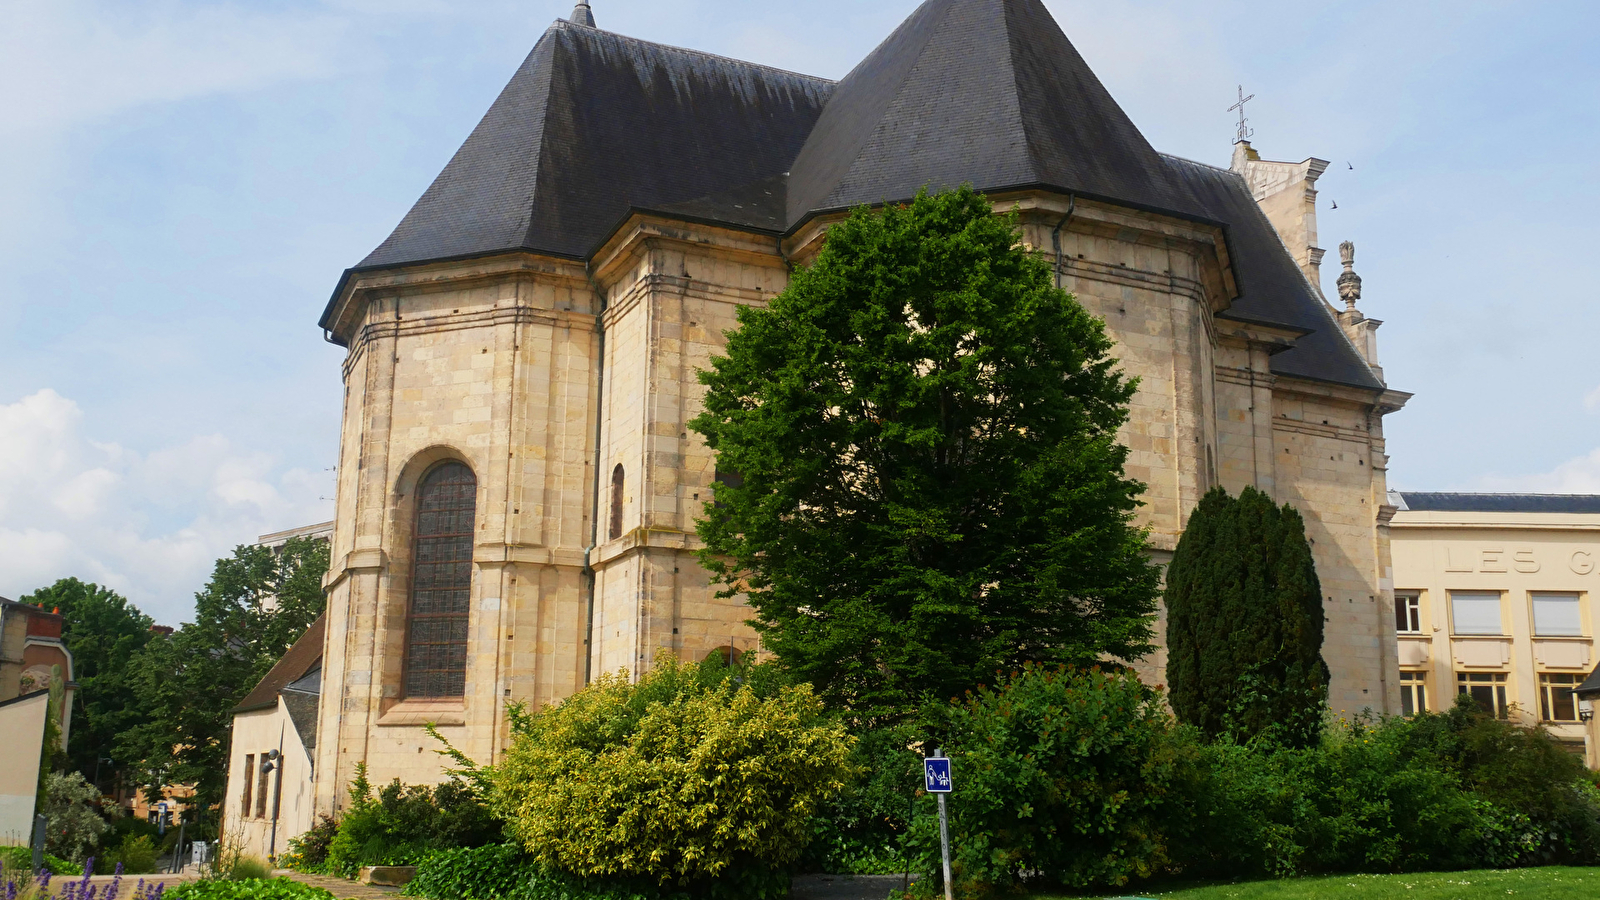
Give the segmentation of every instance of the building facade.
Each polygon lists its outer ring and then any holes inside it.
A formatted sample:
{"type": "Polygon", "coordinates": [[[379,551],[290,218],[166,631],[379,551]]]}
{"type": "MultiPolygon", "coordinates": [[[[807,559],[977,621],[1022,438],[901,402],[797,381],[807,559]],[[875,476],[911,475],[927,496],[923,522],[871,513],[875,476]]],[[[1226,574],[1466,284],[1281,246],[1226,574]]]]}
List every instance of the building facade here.
{"type": "MultiPolygon", "coordinates": [[[[759,648],[745,605],[717,599],[695,557],[694,523],[718,481],[714,456],[685,425],[700,410],[697,374],[722,347],[740,306],[767,303],[820,250],[829,228],[855,206],[910,199],[920,189],[972,184],[1019,218],[1025,243],[1051,263],[1060,285],[1106,322],[1125,371],[1141,381],[1122,439],[1131,450],[1128,473],[1149,485],[1143,516],[1156,558],[1168,559],[1196,502],[1211,486],[1257,487],[1304,512],[1327,601],[1327,654],[1336,709],[1398,711],[1382,419],[1406,401],[1381,380],[1371,322],[1359,314],[1360,281],[1341,278],[1342,312],[1322,297],[1314,185],[1326,162],[1270,162],[1241,140],[1228,170],[1156,153],[1105,90],[1039,0],[930,0],[840,83],[620,36],[597,28],[587,4],[550,28],[445,170],[381,247],[342,277],[320,323],[327,338],[348,348],[316,768],[316,809],[335,813],[359,762],[379,781],[435,782],[441,774],[427,722],[474,759],[491,762],[506,747],[506,702],[555,703],[601,672],[642,670],[662,651],[690,658],[759,648]]],[[[1161,680],[1164,655],[1143,661],[1148,678],[1161,680]]]]}
{"type": "MultiPolygon", "coordinates": [[[[1447,710],[1459,694],[1469,694],[1488,710],[1530,724],[1541,724],[1576,751],[1585,751],[1587,704],[1573,693],[1596,668],[1594,592],[1600,584],[1600,496],[1396,492],[1392,497],[1397,510],[1391,525],[1395,578],[1395,611],[1402,712],[1447,710]]],[[[1594,747],[1586,750],[1591,766],[1600,765],[1594,747]]]]}
{"type": "Polygon", "coordinates": [[[273,862],[287,849],[289,840],[306,832],[313,824],[314,758],[320,697],[321,655],[325,639],[325,617],[320,617],[233,711],[227,786],[223,804],[223,835],[244,855],[273,862]]]}

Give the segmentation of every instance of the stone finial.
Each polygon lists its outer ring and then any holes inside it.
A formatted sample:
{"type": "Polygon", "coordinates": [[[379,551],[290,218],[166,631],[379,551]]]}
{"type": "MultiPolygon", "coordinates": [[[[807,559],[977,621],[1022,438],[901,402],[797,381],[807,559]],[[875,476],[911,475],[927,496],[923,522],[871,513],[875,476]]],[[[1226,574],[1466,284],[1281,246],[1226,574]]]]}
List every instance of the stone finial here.
{"type": "Polygon", "coordinates": [[[583,25],[590,27],[597,27],[589,2],[578,1],[569,19],[572,23],[583,25]]]}
{"type": "Polygon", "coordinates": [[[1349,311],[1355,311],[1358,303],[1362,296],[1362,279],[1354,271],[1354,265],[1355,245],[1348,240],[1340,244],[1340,250],[1344,271],[1337,280],[1337,284],[1340,296],[1346,303],[1349,311]]]}

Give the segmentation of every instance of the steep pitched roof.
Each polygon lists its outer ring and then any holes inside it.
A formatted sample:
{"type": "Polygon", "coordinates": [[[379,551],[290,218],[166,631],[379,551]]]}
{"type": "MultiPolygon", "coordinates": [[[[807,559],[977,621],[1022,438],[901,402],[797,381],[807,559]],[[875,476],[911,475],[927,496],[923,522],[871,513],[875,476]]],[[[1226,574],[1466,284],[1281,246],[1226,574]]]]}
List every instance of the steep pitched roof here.
{"type": "Polygon", "coordinates": [[[937,189],[969,182],[982,189],[1041,185],[1150,208],[1194,213],[1196,204],[1086,64],[1040,0],[929,0],[841,82],[793,166],[787,206],[791,225],[814,211],[911,198],[924,185],[937,189]]]}
{"type": "Polygon", "coordinates": [[[1273,373],[1381,390],[1384,386],[1346,338],[1334,316],[1285,248],[1282,240],[1255,200],[1243,177],[1232,171],[1170,156],[1162,156],[1173,175],[1184,182],[1203,217],[1225,224],[1239,295],[1221,316],[1247,322],[1284,326],[1307,332],[1289,349],[1271,357],[1273,373]]]}
{"type": "Polygon", "coordinates": [[[325,631],[325,614],[318,617],[306,631],[232,712],[236,714],[268,708],[276,706],[280,692],[293,682],[298,681],[314,669],[320,671],[325,631]]]}
{"type": "MultiPolygon", "coordinates": [[[[1083,60],[1040,0],[929,0],[840,83],[620,36],[566,20],[552,24],[463,146],[392,234],[352,272],[520,250],[586,259],[633,209],[783,233],[818,211],[911,198],[921,188],[971,184],[983,191],[1035,186],[1223,226],[1241,293],[1226,316],[1303,330],[1307,334],[1271,361],[1274,372],[1378,390],[1384,387],[1348,342],[1327,306],[1301,273],[1239,175],[1154,151],[1083,60]]],[[[320,323],[328,328],[343,282],[320,323]]],[[[573,18],[588,21],[581,3],[573,18]]]]}
{"type": "Polygon", "coordinates": [[[577,258],[588,256],[633,207],[659,207],[705,197],[786,173],[831,92],[832,82],[711,55],[632,39],[564,20],[552,24],[460,150],[391,235],[358,266],[358,270],[524,249],[577,258]]]}

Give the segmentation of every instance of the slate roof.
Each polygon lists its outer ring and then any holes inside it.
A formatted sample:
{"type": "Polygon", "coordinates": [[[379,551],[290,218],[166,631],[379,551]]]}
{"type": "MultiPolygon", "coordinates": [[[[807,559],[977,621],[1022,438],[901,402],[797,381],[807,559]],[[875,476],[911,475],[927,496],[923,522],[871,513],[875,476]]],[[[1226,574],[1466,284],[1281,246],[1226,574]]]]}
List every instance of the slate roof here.
{"type": "Polygon", "coordinates": [[[579,259],[591,254],[633,208],[654,208],[710,196],[786,173],[833,88],[830,81],[625,37],[563,20],[550,27],[459,151],[389,237],[358,266],[358,270],[524,249],[579,259]]]}
{"type": "Polygon", "coordinates": [[[1590,700],[1600,695],[1600,668],[1597,668],[1584,682],[1572,691],[1579,699],[1590,700]]]}
{"type": "Polygon", "coordinates": [[[1403,502],[1394,504],[1407,511],[1462,512],[1546,513],[1576,513],[1600,514],[1600,495],[1424,492],[1398,491],[1391,493],[1403,502]]]}
{"type": "Polygon", "coordinates": [[[313,670],[320,672],[326,620],[325,613],[316,620],[233,711],[236,714],[275,707],[280,693],[287,686],[301,679],[313,670]]]}
{"type": "MultiPolygon", "coordinates": [[[[1222,226],[1241,292],[1227,316],[1309,332],[1272,361],[1274,372],[1378,390],[1384,387],[1344,337],[1330,310],[1299,270],[1238,174],[1156,153],[1081,57],[1040,0],[928,0],[840,83],[621,36],[563,19],[551,25],[463,146],[390,236],[351,272],[525,250],[576,259],[588,259],[634,209],[784,235],[822,211],[910,198],[921,188],[971,184],[983,191],[1036,187],[1222,226]]],[[[343,281],[321,322],[327,327],[343,281]]],[[[593,22],[582,3],[572,18],[593,22]]]]}

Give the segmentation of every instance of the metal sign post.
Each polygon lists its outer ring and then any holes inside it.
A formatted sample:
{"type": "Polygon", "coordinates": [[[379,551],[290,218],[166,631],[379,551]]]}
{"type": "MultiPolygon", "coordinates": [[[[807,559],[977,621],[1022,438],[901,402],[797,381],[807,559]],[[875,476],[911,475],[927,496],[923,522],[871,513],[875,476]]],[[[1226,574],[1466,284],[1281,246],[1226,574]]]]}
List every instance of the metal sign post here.
{"type": "Polygon", "coordinates": [[[48,820],[44,814],[38,814],[34,820],[32,858],[33,869],[32,875],[37,877],[44,867],[45,846],[47,838],[48,820]]]}
{"type": "Polygon", "coordinates": [[[925,785],[928,792],[936,795],[938,802],[945,900],[953,900],[953,889],[951,868],[946,795],[953,791],[953,783],[951,761],[945,757],[941,748],[935,750],[933,756],[925,759],[925,785]]]}

